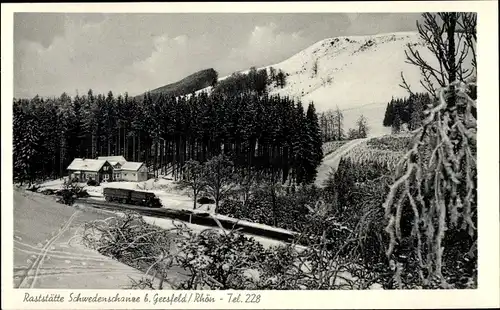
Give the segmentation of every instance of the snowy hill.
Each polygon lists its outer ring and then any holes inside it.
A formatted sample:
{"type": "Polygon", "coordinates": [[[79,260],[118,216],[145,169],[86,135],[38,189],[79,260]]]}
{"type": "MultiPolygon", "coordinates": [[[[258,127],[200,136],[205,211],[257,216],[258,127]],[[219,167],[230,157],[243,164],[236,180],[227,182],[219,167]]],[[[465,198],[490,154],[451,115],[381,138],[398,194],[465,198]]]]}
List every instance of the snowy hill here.
{"type": "Polygon", "coordinates": [[[273,66],[282,70],[289,74],[285,88],[272,90],[271,93],[285,94],[301,99],[305,103],[313,101],[318,111],[324,111],[338,106],[344,113],[346,129],[354,126],[356,119],[362,114],[366,115],[371,131],[371,135],[379,135],[387,133],[388,129],[383,127],[382,123],[387,103],[393,97],[408,96],[407,92],[399,86],[401,82],[401,72],[404,72],[406,81],[411,85],[413,91],[424,91],[419,84],[420,72],[418,68],[405,62],[406,58],[405,52],[408,44],[412,44],[421,54],[426,59],[433,60],[431,53],[421,42],[418,33],[395,33],[371,36],[339,37],[322,40],[285,61],[273,66]],[[313,67],[317,61],[317,74],[314,74],[313,67]]]}
{"type": "MultiPolygon", "coordinates": [[[[163,93],[171,95],[182,95],[189,94],[195,91],[208,87],[208,85],[212,85],[212,83],[217,77],[217,72],[213,68],[201,70],[186,77],[181,80],[174,83],[168,84],[149,91],[152,94],[163,93]]],[[[138,95],[134,98],[142,98],[145,93],[138,95]]]]}
{"type": "MultiPolygon", "coordinates": [[[[382,123],[387,103],[393,97],[401,97],[409,95],[400,85],[402,72],[413,91],[425,91],[419,84],[420,72],[418,68],[406,63],[405,51],[408,43],[419,51],[422,57],[429,60],[434,66],[435,61],[431,53],[422,43],[417,32],[405,32],[365,36],[354,36],[330,38],[320,41],[282,62],[265,67],[271,67],[283,70],[287,75],[287,85],[282,89],[272,87],[269,92],[273,94],[287,95],[301,100],[305,104],[313,101],[318,112],[339,107],[344,113],[344,127],[345,131],[354,126],[357,118],[362,114],[367,118],[370,129],[370,136],[377,136],[389,133],[390,129],[382,127],[382,123]],[[317,73],[312,69],[317,62],[317,73]]],[[[209,87],[199,91],[210,91],[209,87]]]]}

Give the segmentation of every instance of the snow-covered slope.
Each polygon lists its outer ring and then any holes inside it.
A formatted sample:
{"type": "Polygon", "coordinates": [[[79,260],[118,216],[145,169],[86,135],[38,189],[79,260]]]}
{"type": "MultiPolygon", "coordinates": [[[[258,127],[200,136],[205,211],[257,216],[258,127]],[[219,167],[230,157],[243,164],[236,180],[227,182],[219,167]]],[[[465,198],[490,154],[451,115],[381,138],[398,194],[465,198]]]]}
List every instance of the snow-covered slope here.
{"type": "Polygon", "coordinates": [[[411,86],[413,91],[424,91],[419,84],[420,72],[418,68],[405,62],[406,58],[405,51],[410,43],[426,59],[432,63],[433,58],[429,50],[421,43],[418,33],[407,32],[366,36],[339,37],[322,40],[284,61],[273,66],[287,73],[287,85],[282,89],[272,89],[271,93],[287,95],[302,99],[305,104],[313,100],[318,111],[324,111],[338,106],[344,113],[345,129],[353,127],[357,118],[362,114],[368,119],[368,123],[371,128],[371,135],[379,135],[387,133],[387,129],[381,126],[387,103],[393,97],[407,96],[407,91],[400,87],[401,81],[401,72],[403,72],[406,80],[411,86]],[[314,74],[313,67],[317,62],[317,73],[314,74]]]}
{"type": "MultiPolygon", "coordinates": [[[[393,97],[408,96],[407,91],[400,87],[402,71],[413,91],[424,91],[419,82],[421,76],[418,68],[405,62],[406,56],[407,44],[411,44],[414,49],[418,50],[423,58],[429,60],[432,65],[436,64],[434,59],[430,52],[422,43],[417,32],[406,32],[364,36],[354,36],[330,38],[318,42],[284,61],[264,68],[272,67],[283,70],[287,75],[287,84],[283,89],[271,87],[270,94],[288,95],[301,100],[305,104],[313,101],[318,112],[339,107],[344,113],[345,130],[355,126],[356,119],[362,114],[367,118],[370,129],[370,136],[376,136],[388,133],[389,129],[382,127],[382,121],[387,103],[393,97]],[[312,69],[317,62],[317,73],[312,69]]],[[[204,89],[200,91],[209,91],[209,89],[204,89]]]]}

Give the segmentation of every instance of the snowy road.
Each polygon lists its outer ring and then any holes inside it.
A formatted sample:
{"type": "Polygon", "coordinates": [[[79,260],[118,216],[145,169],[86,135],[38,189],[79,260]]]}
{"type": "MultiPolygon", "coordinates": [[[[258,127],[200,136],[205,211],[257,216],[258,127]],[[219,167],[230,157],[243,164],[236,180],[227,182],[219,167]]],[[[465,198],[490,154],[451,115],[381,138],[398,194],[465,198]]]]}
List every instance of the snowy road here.
{"type": "Polygon", "coordinates": [[[350,141],[345,144],[338,149],[334,152],[326,156],[321,164],[318,168],[318,172],[315,183],[318,187],[322,187],[324,182],[328,177],[329,173],[333,167],[336,171],[341,158],[356,146],[369,139],[365,138],[363,139],[358,139],[350,141]]]}

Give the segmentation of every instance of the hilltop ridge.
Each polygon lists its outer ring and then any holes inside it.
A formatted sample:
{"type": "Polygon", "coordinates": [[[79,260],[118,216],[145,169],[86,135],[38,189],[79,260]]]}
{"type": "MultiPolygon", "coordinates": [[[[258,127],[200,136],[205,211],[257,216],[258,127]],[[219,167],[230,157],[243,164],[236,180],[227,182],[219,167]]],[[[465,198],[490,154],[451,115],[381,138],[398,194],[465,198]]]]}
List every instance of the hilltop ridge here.
{"type": "MultiPolygon", "coordinates": [[[[405,50],[409,44],[433,65],[435,61],[431,53],[425,46],[417,32],[397,32],[372,35],[331,37],[321,40],[281,62],[258,68],[268,70],[272,67],[285,72],[287,76],[286,84],[282,89],[275,86],[269,86],[268,91],[271,95],[276,94],[292,97],[305,103],[313,102],[318,112],[334,109],[338,106],[344,112],[344,126],[346,130],[354,126],[357,118],[362,114],[366,117],[370,128],[370,136],[377,136],[389,133],[390,129],[382,126],[382,122],[387,104],[393,97],[404,97],[408,95],[407,91],[400,86],[402,72],[414,92],[425,92],[420,83],[420,72],[418,68],[406,62],[405,50]]],[[[196,93],[212,91],[211,85],[197,89],[196,93]]],[[[158,92],[169,86],[153,90],[158,92]]],[[[248,73],[247,69],[239,73],[248,73]]],[[[226,76],[217,80],[225,80],[226,76]]]]}
{"type": "MultiPolygon", "coordinates": [[[[213,84],[217,79],[217,72],[213,68],[209,68],[194,73],[176,82],[165,85],[154,89],[149,91],[152,94],[166,93],[175,96],[179,96],[189,94],[198,90],[206,88],[213,84]]],[[[138,98],[142,97],[145,93],[135,96],[138,98]]]]}

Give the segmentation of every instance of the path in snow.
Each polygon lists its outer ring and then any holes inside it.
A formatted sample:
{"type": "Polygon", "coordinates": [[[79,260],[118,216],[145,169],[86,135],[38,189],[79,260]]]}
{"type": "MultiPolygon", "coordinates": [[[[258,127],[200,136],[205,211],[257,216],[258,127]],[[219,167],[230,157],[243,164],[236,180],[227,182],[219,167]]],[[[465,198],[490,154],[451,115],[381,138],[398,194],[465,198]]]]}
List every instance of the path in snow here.
{"type": "MultiPolygon", "coordinates": [[[[142,278],[144,273],[88,248],[79,242],[78,238],[73,238],[84,222],[106,219],[109,215],[93,212],[89,210],[78,210],[72,207],[57,203],[53,197],[46,197],[39,194],[14,190],[13,195],[14,220],[13,261],[13,284],[15,288],[30,289],[115,289],[128,288],[132,285],[131,278],[136,281],[142,278]]],[[[177,277],[180,273],[173,271],[172,276],[177,277]]]]}
{"type": "Polygon", "coordinates": [[[328,177],[329,173],[333,167],[336,171],[341,158],[356,146],[370,138],[364,138],[362,139],[358,139],[350,141],[345,144],[338,149],[334,152],[324,157],[322,164],[318,168],[318,172],[315,183],[317,187],[322,187],[324,182],[328,177]]]}

